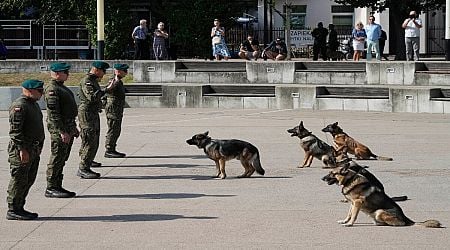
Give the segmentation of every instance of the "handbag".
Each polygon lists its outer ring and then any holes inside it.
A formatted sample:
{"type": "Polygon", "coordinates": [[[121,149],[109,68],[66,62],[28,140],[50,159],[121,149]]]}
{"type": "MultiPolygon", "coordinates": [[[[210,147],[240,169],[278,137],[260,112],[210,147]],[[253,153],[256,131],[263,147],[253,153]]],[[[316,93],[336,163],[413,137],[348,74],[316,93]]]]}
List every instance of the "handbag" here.
{"type": "Polygon", "coordinates": [[[213,45],[220,44],[222,42],[221,37],[217,36],[214,36],[212,39],[212,43],[213,45]]]}

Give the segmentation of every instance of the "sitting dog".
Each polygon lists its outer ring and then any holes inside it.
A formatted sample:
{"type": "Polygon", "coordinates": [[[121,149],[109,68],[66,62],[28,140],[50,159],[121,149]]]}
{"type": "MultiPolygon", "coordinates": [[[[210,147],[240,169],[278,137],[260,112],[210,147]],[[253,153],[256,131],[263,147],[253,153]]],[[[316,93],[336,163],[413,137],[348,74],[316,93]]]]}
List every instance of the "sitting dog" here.
{"type": "Polygon", "coordinates": [[[437,228],[441,227],[440,222],[435,220],[429,220],[417,223],[408,218],[397,203],[384,192],[385,191],[378,186],[380,185],[371,178],[361,173],[363,168],[356,171],[351,168],[348,164],[344,164],[344,166],[339,166],[335,168],[327,175],[321,179],[331,185],[336,183],[342,187],[341,191],[345,198],[351,201],[351,205],[347,217],[343,220],[337,222],[346,226],[353,226],[353,225],[357,218],[359,211],[362,211],[374,219],[375,225],[404,226],[410,226],[416,224],[421,224],[427,227],[433,227],[437,228]]]}
{"type": "Polygon", "coordinates": [[[213,177],[224,179],[226,178],[225,165],[226,161],[233,159],[239,159],[242,165],[246,171],[241,175],[237,178],[248,178],[256,171],[259,175],[264,175],[265,171],[262,167],[260,162],[259,151],[255,146],[248,142],[234,139],[228,140],[213,139],[208,136],[209,132],[207,132],[194,135],[192,138],[185,141],[190,145],[194,145],[204,150],[205,154],[216,163],[217,174],[213,177]]]}
{"type": "Polygon", "coordinates": [[[321,130],[324,132],[329,132],[333,137],[335,145],[335,151],[342,151],[344,154],[349,153],[355,155],[357,160],[368,160],[372,159],[381,160],[392,161],[393,159],[388,157],[384,157],[373,154],[369,148],[351,137],[347,134],[338,126],[338,122],[328,125],[321,130]]]}
{"type": "Polygon", "coordinates": [[[334,165],[334,151],[333,147],[324,142],[314,135],[303,126],[303,121],[301,121],[299,125],[286,131],[292,135],[290,136],[297,136],[300,140],[300,145],[303,149],[305,153],[304,159],[301,165],[298,166],[299,168],[310,167],[314,157],[315,157],[323,162],[325,168],[332,168],[334,165]]]}

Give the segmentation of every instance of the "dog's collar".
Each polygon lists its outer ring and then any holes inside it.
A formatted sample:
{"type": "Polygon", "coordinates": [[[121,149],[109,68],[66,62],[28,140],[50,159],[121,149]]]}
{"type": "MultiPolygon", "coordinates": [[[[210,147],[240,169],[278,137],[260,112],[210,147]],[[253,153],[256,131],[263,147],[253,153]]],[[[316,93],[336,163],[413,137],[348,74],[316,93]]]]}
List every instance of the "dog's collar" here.
{"type": "Polygon", "coordinates": [[[313,140],[314,138],[315,137],[311,134],[308,135],[302,138],[300,138],[300,140],[305,141],[313,140]],[[308,139],[309,138],[311,139],[308,139]]]}
{"type": "Polygon", "coordinates": [[[365,183],[358,184],[352,187],[347,191],[344,191],[345,187],[346,184],[354,180],[358,175],[362,169],[362,168],[355,172],[355,173],[352,177],[348,179],[343,183],[342,184],[343,188],[342,186],[341,192],[343,195],[347,195],[348,194],[354,189],[358,186],[363,184],[365,183]]]}

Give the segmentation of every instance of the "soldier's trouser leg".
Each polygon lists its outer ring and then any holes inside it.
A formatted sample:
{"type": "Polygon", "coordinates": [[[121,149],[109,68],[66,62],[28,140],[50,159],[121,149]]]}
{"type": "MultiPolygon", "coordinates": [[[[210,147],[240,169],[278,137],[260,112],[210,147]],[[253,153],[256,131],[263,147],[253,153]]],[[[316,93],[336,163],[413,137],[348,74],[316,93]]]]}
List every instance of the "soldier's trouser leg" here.
{"type": "Polygon", "coordinates": [[[122,118],[117,118],[113,119],[108,117],[107,121],[108,125],[108,130],[106,136],[105,146],[107,150],[115,150],[116,148],[117,142],[119,137],[121,133],[122,118]]]}
{"type": "Polygon", "coordinates": [[[79,167],[82,170],[90,169],[92,162],[95,158],[99,145],[99,137],[100,131],[99,129],[91,128],[82,128],[80,134],[82,141],[79,153],[81,160],[79,167]]]}
{"type": "Polygon", "coordinates": [[[58,188],[62,188],[63,173],[63,169],[67,160],[68,160],[73,143],[73,137],[68,144],[62,142],[62,140],[59,134],[51,134],[51,153],[48,165],[47,166],[47,189],[58,188]]]}
{"type": "MultiPolygon", "coordinates": [[[[11,177],[8,188],[7,195],[8,208],[14,210],[19,209],[23,209],[26,201],[26,197],[28,194],[31,187],[34,183],[36,179],[40,158],[36,152],[30,152],[30,159],[29,163],[25,164],[15,164],[18,162],[13,160],[13,164],[10,165],[10,169],[11,177]]],[[[20,157],[18,160],[20,161],[20,157]]]]}

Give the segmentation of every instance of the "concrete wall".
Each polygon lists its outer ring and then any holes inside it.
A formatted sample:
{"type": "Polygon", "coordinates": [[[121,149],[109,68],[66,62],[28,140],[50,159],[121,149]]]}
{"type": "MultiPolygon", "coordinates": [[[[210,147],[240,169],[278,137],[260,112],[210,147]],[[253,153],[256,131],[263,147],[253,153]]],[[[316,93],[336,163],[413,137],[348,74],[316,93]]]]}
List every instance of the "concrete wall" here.
{"type": "MultiPolygon", "coordinates": [[[[0,60],[0,73],[13,73],[40,72],[44,72],[49,71],[50,66],[54,61],[32,60],[0,60]]],[[[92,64],[92,60],[60,60],[60,62],[68,62],[71,66],[71,72],[88,72],[92,64]]],[[[105,60],[105,62],[109,63],[111,67],[116,63],[125,63],[130,65],[129,71],[133,71],[133,61],[125,60],[117,61],[105,60]]],[[[106,71],[111,71],[111,68],[106,71]]]]}
{"type": "MultiPolygon", "coordinates": [[[[430,89],[435,88],[450,89],[450,73],[444,69],[450,69],[450,62],[435,63],[431,66],[440,69],[434,73],[426,72],[428,62],[372,62],[366,63],[366,72],[353,72],[349,70],[338,70],[344,62],[327,62],[323,71],[318,70],[318,65],[312,69],[296,69],[296,62],[276,62],[268,61],[246,62],[245,72],[237,70],[232,72],[224,72],[209,70],[209,61],[200,67],[205,71],[196,72],[197,68],[190,71],[183,71],[177,70],[175,61],[134,61],[133,66],[133,74],[135,82],[157,84],[162,85],[162,96],[126,96],[127,107],[170,107],[241,108],[294,109],[333,110],[357,110],[383,112],[403,112],[450,113],[450,102],[430,100],[430,89]],[[275,97],[256,97],[242,93],[242,96],[202,96],[202,86],[215,84],[228,85],[241,85],[264,84],[270,86],[275,86],[275,97]],[[322,86],[356,88],[363,88],[368,85],[375,87],[389,88],[389,99],[372,99],[368,98],[356,99],[350,97],[332,98],[316,98],[316,86],[322,86]]],[[[0,72],[15,69],[22,72],[29,72],[42,70],[38,65],[50,64],[46,62],[27,62],[8,61],[0,63],[0,72]]],[[[20,95],[21,87],[2,87],[0,91],[0,110],[8,110],[10,103],[20,95]]],[[[89,67],[90,62],[84,61],[72,62],[73,68],[89,67]]],[[[77,87],[70,87],[75,94],[79,91],[77,87]]],[[[40,106],[45,108],[41,99],[40,106]]]]}

